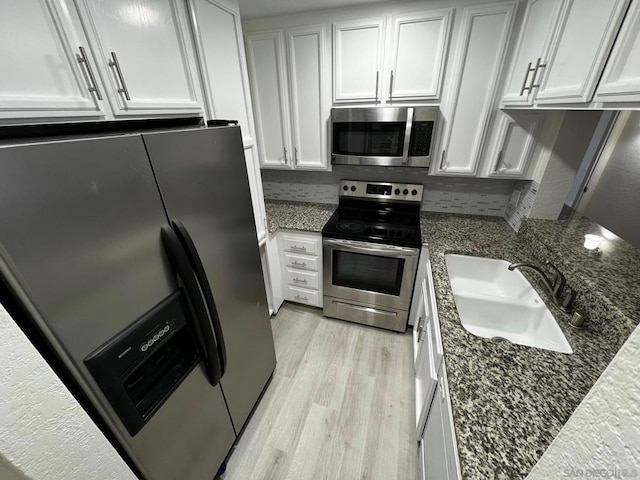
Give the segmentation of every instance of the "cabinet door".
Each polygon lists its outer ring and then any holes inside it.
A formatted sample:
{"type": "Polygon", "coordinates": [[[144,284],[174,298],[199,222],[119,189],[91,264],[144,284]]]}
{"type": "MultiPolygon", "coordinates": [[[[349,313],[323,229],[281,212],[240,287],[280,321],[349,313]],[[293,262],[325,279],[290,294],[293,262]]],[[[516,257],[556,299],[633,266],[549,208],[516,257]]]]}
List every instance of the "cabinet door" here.
{"type": "Polygon", "coordinates": [[[93,34],[94,51],[100,65],[102,74],[109,91],[109,97],[115,116],[161,114],[200,113],[202,109],[196,94],[192,61],[189,55],[188,32],[183,31],[188,25],[184,3],[170,0],[82,0],[82,14],[85,25],[93,34]]]}
{"type": "MultiPolygon", "coordinates": [[[[433,346],[435,344],[434,333],[435,335],[433,319],[426,315],[421,323],[423,326],[418,337],[419,342],[418,353],[415,368],[416,373],[415,378],[416,402],[416,428],[418,440],[420,438],[429,412],[429,406],[435,390],[437,382],[437,371],[435,367],[434,351],[433,346]]],[[[422,298],[426,299],[426,288],[423,286],[422,298]]]]}
{"type": "Polygon", "coordinates": [[[383,58],[384,18],[337,23],[333,25],[333,103],[356,102],[375,102],[379,101],[382,62],[383,58]]]}
{"type": "Polygon", "coordinates": [[[70,12],[59,8],[52,0],[25,0],[0,2],[0,57],[2,61],[2,73],[0,77],[0,118],[24,118],[80,116],[103,116],[104,112],[99,99],[104,93],[98,83],[97,70],[86,41],[79,27],[71,23],[70,12]],[[86,62],[82,62],[80,46],[84,49],[86,62]]]}
{"type": "Polygon", "coordinates": [[[495,148],[488,158],[489,162],[495,159],[488,173],[490,177],[522,178],[526,176],[530,160],[534,150],[537,139],[545,117],[544,113],[519,114],[511,116],[500,111],[496,124],[496,144],[495,148]]]}
{"type": "Polygon", "coordinates": [[[254,141],[253,125],[245,57],[239,13],[219,0],[189,0],[191,16],[206,95],[210,118],[239,120],[245,147],[253,145],[254,141]]]}
{"type": "Polygon", "coordinates": [[[535,83],[541,85],[536,95],[536,104],[547,104],[588,103],[592,97],[628,5],[628,0],[583,0],[579,2],[570,0],[566,2],[545,68],[541,70],[541,74],[535,83]]]}
{"type": "Polygon", "coordinates": [[[261,244],[265,242],[267,237],[267,228],[266,215],[260,170],[258,162],[254,152],[255,146],[246,148],[245,147],[244,152],[252,202],[258,243],[261,244]]]}
{"type": "Polygon", "coordinates": [[[289,126],[287,85],[283,34],[282,29],[246,35],[247,57],[258,141],[261,166],[275,168],[291,169],[289,144],[291,144],[289,126]]]}
{"type": "Polygon", "coordinates": [[[290,91],[292,117],[293,151],[295,169],[304,169],[325,170],[328,164],[327,160],[326,143],[327,119],[324,80],[324,48],[326,40],[325,25],[314,26],[287,30],[289,55],[290,91]]]}
{"type": "Polygon", "coordinates": [[[504,2],[478,7],[468,7],[463,10],[459,45],[455,57],[450,112],[447,113],[443,151],[437,164],[436,173],[462,175],[475,175],[479,156],[485,139],[488,121],[492,111],[499,77],[511,28],[515,6],[514,2],[504,2]]]}
{"type": "Polygon", "coordinates": [[[594,100],[600,102],[640,102],[640,1],[631,4],[606,66],[605,70],[598,86],[594,100]]]}
{"type": "Polygon", "coordinates": [[[423,467],[425,480],[445,480],[449,479],[446,457],[444,429],[443,406],[441,399],[442,393],[442,386],[438,385],[431,403],[423,434],[424,462],[423,467]]]}
{"type": "Polygon", "coordinates": [[[418,13],[394,18],[394,25],[393,42],[391,49],[390,67],[388,71],[388,101],[397,100],[435,100],[439,99],[445,61],[450,33],[451,19],[451,9],[443,9],[418,13]]]}
{"type": "Polygon", "coordinates": [[[528,4],[513,60],[511,64],[511,69],[502,100],[503,104],[514,105],[529,105],[533,99],[528,88],[533,82],[532,75],[535,71],[535,66],[538,59],[544,64],[545,60],[545,54],[549,48],[562,4],[562,0],[532,0],[528,4]]]}

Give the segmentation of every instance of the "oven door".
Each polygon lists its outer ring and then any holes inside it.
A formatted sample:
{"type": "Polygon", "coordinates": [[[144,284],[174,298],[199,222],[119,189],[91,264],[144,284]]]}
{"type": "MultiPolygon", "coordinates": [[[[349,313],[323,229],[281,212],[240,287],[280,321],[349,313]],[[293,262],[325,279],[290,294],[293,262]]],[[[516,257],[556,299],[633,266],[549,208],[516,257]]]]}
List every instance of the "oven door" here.
{"type": "Polygon", "coordinates": [[[344,240],[324,238],[323,243],[323,266],[324,276],[323,281],[324,295],[366,304],[404,310],[409,308],[419,253],[418,249],[344,240]]]}

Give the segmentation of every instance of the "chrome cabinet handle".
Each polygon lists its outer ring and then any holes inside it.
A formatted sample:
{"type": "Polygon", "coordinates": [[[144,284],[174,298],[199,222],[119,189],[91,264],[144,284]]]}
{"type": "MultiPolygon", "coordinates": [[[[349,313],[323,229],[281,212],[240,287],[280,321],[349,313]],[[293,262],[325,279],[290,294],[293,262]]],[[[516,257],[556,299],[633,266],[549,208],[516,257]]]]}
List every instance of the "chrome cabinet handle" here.
{"type": "Polygon", "coordinates": [[[446,150],[445,148],[442,152],[441,160],[440,162],[439,169],[442,170],[444,165],[446,154],[446,150]]]}
{"type": "Polygon", "coordinates": [[[529,62],[526,71],[524,79],[522,85],[520,93],[521,97],[524,93],[526,91],[530,92],[531,88],[532,87],[526,87],[528,77],[529,78],[530,73],[535,70],[531,68],[533,63],[529,62]]]}
{"type": "Polygon", "coordinates": [[[296,261],[292,262],[291,265],[306,267],[306,262],[302,262],[300,263],[296,261]]]}
{"type": "Polygon", "coordinates": [[[300,279],[296,277],[292,280],[297,283],[307,284],[308,282],[308,280],[306,279],[300,279]]]}
{"type": "Polygon", "coordinates": [[[99,89],[91,66],[88,61],[84,47],[80,46],[79,47],[80,54],[77,57],[77,59],[80,64],[84,64],[89,78],[90,84],[88,88],[88,91],[93,93],[94,91],[98,100],[104,100],[99,89]]]}
{"type": "Polygon", "coordinates": [[[538,70],[546,67],[548,65],[545,63],[541,63],[542,59],[539,57],[536,62],[535,68],[533,69],[534,73],[532,77],[531,83],[529,86],[529,91],[530,91],[534,88],[538,88],[542,85],[539,83],[535,83],[535,81],[537,76],[538,70]]]}
{"type": "Polygon", "coordinates": [[[297,295],[293,298],[299,299],[297,300],[301,300],[308,301],[309,300],[308,297],[304,296],[306,297],[299,296],[301,295],[297,295]]]}
{"type": "Polygon", "coordinates": [[[111,52],[111,56],[112,58],[108,60],[108,66],[115,68],[121,87],[116,90],[120,93],[123,93],[127,101],[131,100],[128,89],[125,82],[119,63],[117,56],[115,52],[111,52]]]}
{"type": "Polygon", "coordinates": [[[298,165],[298,150],[296,146],[294,149],[294,159],[295,165],[298,165]]]}
{"type": "Polygon", "coordinates": [[[389,96],[389,101],[393,100],[392,99],[392,95],[394,78],[394,74],[393,70],[392,69],[390,73],[390,77],[389,96]]]}
{"type": "Polygon", "coordinates": [[[419,331],[418,338],[418,343],[422,343],[420,342],[424,339],[425,327],[425,319],[421,316],[419,317],[418,328],[418,333],[419,331]]]}
{"type": "Polygon", "coordinates": [[[290,250],[295,250],[303,252],[306,252],[306,247],[302,246],[303,247],[300,247],[296,245],[292,245],[290,248],[292,249],[290,250]]]}
{"type": "Polygon", "coordinates": [[[379,71],[376,71],[376,75],[375,92],[375,101],[378,102],[378,97],[379,79],[379,71]]]}
{"type": "Polygon", "coordinates": [[[288,164],[288,152],[286,147],[284,147],[284,163],[287,164],[288,164]]]}
{"type": "Polygon", "coordinates": [[[499,151],[495,165],[493,171],[495,173],[499,172],[499,167],[502,157],[503,153],[502,149],[501,151],[499,151]]]}

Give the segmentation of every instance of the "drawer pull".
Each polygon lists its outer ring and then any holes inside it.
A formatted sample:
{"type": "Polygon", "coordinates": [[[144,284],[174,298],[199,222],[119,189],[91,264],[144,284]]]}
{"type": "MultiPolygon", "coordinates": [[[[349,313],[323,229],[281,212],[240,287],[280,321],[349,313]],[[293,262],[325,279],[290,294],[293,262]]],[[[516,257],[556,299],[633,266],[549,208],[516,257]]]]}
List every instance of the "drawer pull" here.
{"type": "Polygon", "coordinates": [[[307,284],[309,282],[307,281],[309,280],[305,279],[294,278],[293,281],[297,283],[307,284]]]}
{"type": "Polygon", "coordinates": [[[293,298],[300,300],[308,301],[309,300],[307,296],[303,297],[299,295],[295,295],[295,297],[293,298]]]}
{"type": "Polygon", "coordinates": [[[306,267],[306,262],[300,262],[294,261],[290,264],[292,265],[306,267]]]}
{"type": "Polygon", "coordinates": [[[302,252],[306,252],[307,249],[304,246],[300,247],[296,245],[293,245],[289,248],[291,248],[291,250],[301,251],[302,252]]]}

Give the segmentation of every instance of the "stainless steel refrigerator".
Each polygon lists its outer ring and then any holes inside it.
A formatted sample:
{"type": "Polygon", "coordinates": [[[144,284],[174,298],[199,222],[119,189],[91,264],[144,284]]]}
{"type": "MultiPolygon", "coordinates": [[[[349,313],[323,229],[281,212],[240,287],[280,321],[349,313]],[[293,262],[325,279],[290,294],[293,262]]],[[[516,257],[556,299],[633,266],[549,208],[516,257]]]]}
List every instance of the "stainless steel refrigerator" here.
{"type": "Polygon", "coordinates": [[[150,480],[179,479],[212,479],[238,436],[275,368],[275,354],[240,132],[239,127],[221,127],[64,140],[0,147],[0,274],[5,288],[29,315],[27,321],[36,328],[117,444],[144,477],[150,480]]]}

